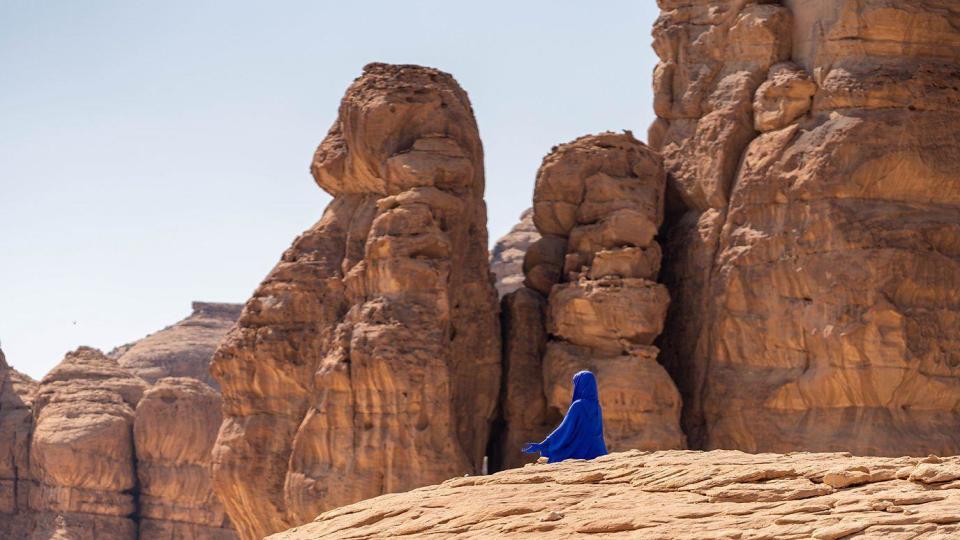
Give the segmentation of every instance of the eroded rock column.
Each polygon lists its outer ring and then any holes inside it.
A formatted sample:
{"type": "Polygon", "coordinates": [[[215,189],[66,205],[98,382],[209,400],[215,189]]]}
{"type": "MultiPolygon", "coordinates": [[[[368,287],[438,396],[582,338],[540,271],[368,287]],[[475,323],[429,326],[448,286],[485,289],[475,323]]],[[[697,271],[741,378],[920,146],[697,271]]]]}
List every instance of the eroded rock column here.
{"type": "Polygon", "coordinates": [[[127,372],[96,349],[82,347],[66,355],[65,359],[41,380],[34,404],[34,430],[30,452],[30,468],[36,484],[30,492],[30,506],[37,514],[37,524],[32,537],[120,540],[137,538],[137,525],[135,521],[137,478],[133,437],[134,410],[147,386],[143,380],[127,372]]]}
{"type": "Polygon", "coordinates": [[[686,442],[679,426],[681,401],[677,389],[657,360],[658,349],[652,344],[662,331],[669,300],[666,287],[656,282],[661,254],[654,237],[663,218],[665,175],[660,157],[630,135],[608,133],[584,137],[557,147],[546,157],[538,173],[534,199],[534,223],[543,237],[529,248],[524,265],[527,287],[506,297],[504,310],[512,325],[505,348],[507,394],[504,405],[507,432],[503,446],[505,466],[514,466],[528,459],[519,455],[520,437],[538,441],[567,408],[572,392],[571,375],[584,368],[594,372],[599,382],[608,448],[614,450],[683,448],[686,442]],[[544,334],[537,333],[535,321],[538,313],[545,313],[544,334]],[[543,379],[535,379],[539,366],[543,379]]]}
{"type": "Polygon", "coordinates": [[[336,121],[315,155],[312,170],[318,184],[335,197],[318,224],[299,237],[248,302],[238,324],[215,354],[213,372],[223,389],[225,418],[214,452],[214,483],[244,538],[255,538],[313,518],[321,511],[388,492],[405,490],[480,471],[498,395],[500,368],[496,296],[487,261],[482,149],[469,100],[449,74],[423,67],[371,64],[346,92],[336,121]]]}
{"type": "Polygon", "coordinates": [[[158,540],[172,538],[187,540],[231,540],[238,537],[230,528],[223,506],[213,493],[211,480],[210,455],[222,419],[220,395],[212,388],[199,380],[183,377],[168,377],[159,380],[145,392],[135,411],[134,438],[137,457],[139,540],[158,540]]]}

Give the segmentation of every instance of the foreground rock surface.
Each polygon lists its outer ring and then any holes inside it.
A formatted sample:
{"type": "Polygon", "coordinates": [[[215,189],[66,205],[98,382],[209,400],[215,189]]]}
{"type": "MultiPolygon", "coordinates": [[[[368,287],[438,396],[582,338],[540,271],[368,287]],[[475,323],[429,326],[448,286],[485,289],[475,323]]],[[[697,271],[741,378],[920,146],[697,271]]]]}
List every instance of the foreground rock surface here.
{"type": "Polygon", "coordinates": [[[488,266],[482,147],[468,96],[449,74],[421,66],[370,64],[345,93],[338,118],[314,156],[312,171],[317,184],[335,197],[319,222],[296,240],[246,304],[237,327],[230,332],[214,356],[213,371],[223,390],[225,416],[213,454],[215,488],[244,539],[256,539],[310,518],[319,512],[386,492],[403,491],[457,475],[480,472],[499,392],[500,351],[496,296],[488,266]]]}
{"type": "Polygon", "coordinates": [[[239,317],[242,305],[225,303],[193,302],[191,316],[133,343],[120,347],[110,353],[120,365],[151,384],[164,377],[192,377],[216,388],[216,383],[209,372],[209,365],[216,347],[239,317]]]}
{"type": "Polygon", "coordinates": [[[453,479],[440,484],[400,494],[386,495],[324,513],[311,522],[269,537],[273,540],[354,539],[410,537],[448,538],[571,538],[597,534],[605,538],[708,539],[765,538],[769,539],[910,538],[952,538],[960,534],[960,457],[898,458],[851,457],[847,454],[747,454],[736,451],[665,451],[649,453],[630,451],[592,460],[532,465],[491,475],[453,479]]]}
{"type": "Polygon", "coordinates": [[[758,2],[738,0],[660,1],[662,13],[653,32],[660,61],[654,80],[658,119],[650,131],[651,145],[663,154],[673,201],[668,219],[664,275],[673,299],[662,341],[663,359],[684,397],[684,430],[694,448],[735,448],[747,451],[839,451],[890,456],[960,453],[960,218],[960,69],[960,8],[954,0],[858,0],[758,2]]]}

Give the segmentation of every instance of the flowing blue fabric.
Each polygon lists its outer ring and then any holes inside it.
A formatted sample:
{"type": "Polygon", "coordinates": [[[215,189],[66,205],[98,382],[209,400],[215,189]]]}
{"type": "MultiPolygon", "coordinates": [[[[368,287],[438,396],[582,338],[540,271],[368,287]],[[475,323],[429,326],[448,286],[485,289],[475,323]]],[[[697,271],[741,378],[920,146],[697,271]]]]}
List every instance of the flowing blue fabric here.
{"type": "Polygon", "coordinates": [[[522,450],[526,453],[540,452],[541,456],[548,458],[550,464],[568,459],[590,459],[607,454],[603,433],[602,411],[599,403],[598,388],[594,374],[589,371],[580,371],[573,376],[573,400],[562,422],[543,442],[527,444],[522,450]]]}

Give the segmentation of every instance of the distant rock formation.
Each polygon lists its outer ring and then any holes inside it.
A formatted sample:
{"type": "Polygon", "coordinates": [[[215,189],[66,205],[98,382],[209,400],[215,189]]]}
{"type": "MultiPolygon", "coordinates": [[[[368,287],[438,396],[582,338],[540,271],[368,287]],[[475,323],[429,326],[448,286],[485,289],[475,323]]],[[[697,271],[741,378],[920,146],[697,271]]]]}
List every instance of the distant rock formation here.
{"type": "Polygon", "coordinates": [[[520,221],[505,235],[496,242],[491,254],[491,271],[495,274],[497,293],[501,297],[522,287],[524,279],[523,266],[524,257],[529,246],[539,239],[540,235],[533,223],[533,208],[524,211],[520,217],[520,221]]]}
{"type": "Polygon", "coordinates": [[[191,378],[174,377],[161,379],[145,392],[136,409],[133,432],[137,458],[139,539],[228,540],[236,538],[236,534],[230,527],[223,506],[213,493],[210,470],[211,451],[221,422],[221,399],[218,393],[203,382],[191,378]]]}
{"type": "Polygon", "coordinates": [[[237,538],[211,488],[210,455],[221,421],[219,394],[211,387],[193,378],[164,378],[152,386],[94,348],[81,347],[71,353],[38,384],[8,367],[0,351],[0,539],[165,540],[172,538],[187,540],[233,540],[237,538]]]}
{"type": "Polygon", "coordinates": [[[651,146],[663,154],[672,189],[664,276],[674,298],[662,344],[663,358],[684,395],[684,426],[693,447],[783,452],[836,450],[893,456],[960,453],[960,195],[957,170],[960,165],[960,7],[952,0],[860,0],[757,2],[735,0],[695,2],[661,0],[662,14],[654,29],[654,46],[661,60],[654,79],[657,121],[650,130],[651,146]]]}
{"type": "Polygon", "coordinates": [[[679,393],[667,373],[657,362],[658,349],[652,344],[662,331],[669,299],[666,288],[656,282],[660,264],[660,246],[653,240],[663,217],[665,175],[660,157],[628,133],[585,136],[555,148],[544,160],[536,179],[533,220],[543,237],[530,247],[525,258],[526,287],[504,298],[505,353],[504,434],[501,441],[502,467],[512,467],[533,459],[518,452],[524,441],[540,441],[570,404],[573,374],[582,369],[592,370],[598,378],[607,444],[611,450],[685,448],[685,439],[679,425],[681,405],[679,393]]]}
{"type": "Polygon", "coordinates": [[[29,504],[29,492],[32,481],[29,465],[29,450],[33,427],[32,405],[37,386],[35,381],[11,368],[7,363],[2,350],[0,350],[0,539],[11,539],[26,538],[28,533],[33,528],[34,517],[29,504]]]}
{"type": "Polygon", "coordinates": [[[199,302],[193,302],[191,315],[172,325],[135,342],[111,351],[110,356],[116,358],[119,364],[151,384],[164,377],[192,377],[216,388],[216,383],[209,373],[209,365],[214,352],[219,343],[239,317],[243,306],[238,304],[199,302]]]}
{"type": "Polygon", "coordinates": [[[133,436],[134,410],[148,385],[141,379],[123,369],[96,349],[82,347],[66,355],[64,360],[41,380],[34,405],[34,429],[30,452],[30,468],[36,483],[30,494],[30,506],[37,514],[36,528],[32,534],[35,538],[77,538],[129,540],[137,537],[135,490],[137,483],[133,436]]]}
{"type": "Polygon", "coordinates": [[[500,356],[496,295],[488,265],[482,148],[468,97],[449,74],[419,66],[370,64],[346,92],[337,120],[315,154],[312,169],[318,185],[335,197],[318,223],[299,237],[249,300],[237,325],[214,356],[213,371],[223,390],[225,418],[214,451],[214,486],[243,537],[250,540],[280,530],[331,508],[387,492],[400,491],[481,470],[499,390],[500,356]]]}
{"type": "Polygon", "coordinates": [[[539,539],[600,538],[703,539],[708,538],[762,538],[766,539],[919,538],[940,539],[960,537],[960,458],[904,458],[852,457],[848,454],[747,454],[735,451],[694,452],[688,451],[637,452],[629,451],[591,460],[532,465],[487,476],[457,478],[406,493],[382,496],[324,513],[312,521],[272,536],[268,540],[315,540],[331,538],[535,538],[539,539]]]}

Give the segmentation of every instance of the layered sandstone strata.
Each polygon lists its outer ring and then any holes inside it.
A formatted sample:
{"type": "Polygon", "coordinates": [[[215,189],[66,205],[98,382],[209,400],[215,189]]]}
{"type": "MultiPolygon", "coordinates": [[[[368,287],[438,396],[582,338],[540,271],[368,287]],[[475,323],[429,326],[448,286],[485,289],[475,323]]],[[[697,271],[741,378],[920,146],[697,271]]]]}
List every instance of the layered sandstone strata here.
{"type": "Polygon", "coordinates": [[[500,368],[496,296],[487,260],[482,149],[468,97],[449,74],[420,66],[371,64],[346,92],[336,122],[314,156],[312,170],[317,183],[334,197],[320,221],[296,240],[247,303],[239,322],[215,354],[212,372],[223,388],[225,418],[213,454],[215,487],[244,538],[256,538],[311,518],[321,511],[386,492],[399,491],[480,470],[498,395],[500,368]]]}
{"type": "Polygon", "coordinates": [[[421,537],[432,538],[576,538],[585,537],[671,539],[740,538],[793,539],[890,538],[946,539],[960,537],[960,458],[859,458],[844,454],[746,454],[734,451],[695,452],[685,451],[640,452],[630,451],[592,460],[532,465],[491,475],[457,479],[405,493],[386,495],[322,514],[315,520],[269,538],[273,540],[356,539],[421,537]]]}
{"type": "Polygon", "coordinates": [[[533,222],[533,209],[527,209],[522,214],[518,223],[505,235],[496,242],[492,250],[490,266],[496,280],[496,286],[498,293],[501,298],[505,295],[518,289],[522,286],[524,281],[523,262],[526,253],[530,246],[539,239],[540,235],[533,222]]]}
{"type": "Polygon", "coordinates": [[[504,466],[514,466],[530,459],[518,454],[524,440],[539,440],[569,405],[573,374],[585,368],[594,372],[599,382],[608,448],[672,449],[686,446],[679,424],[681,401],[675,385],[657,361],[658,349],[652,344],[663,329],[669,298],[666,287],[656,282],[660,264],[660,247],[654,239],[663,218],[665,175],[660,157],[628,133],[587,136],[554,148],[538,171],[534,200],[534,223],[543,237],[529,248],[524,264],[527,286],[504,300],[505,323],[508,327],[505,348],[506,386],[503,406],[506,429],[502,444],[504,466]]]}
{"type": "Polygon", "coordinates": [[[139,540],[163,539],[204,540],[228,540],[236,538],[236,533],[230,529],[223,506],[213,493],[210,471],[210,455],[222,419],[220,396],[213,388],[193,378],[172,377],[161,379],[145,392],[136,409],[133,431],[136,454],[136,469],[138,481],[139,540]]]}
{"type": "Polygon", "coordinates": [[[123,369],[96,349],[82,347],[66,355],[64,360],[41,380],[34,403],[34,429],[30,451],[30,468],[36,484],[30,491],[30,506],[37,514],[37,524],[32,536],[38,538],[64,538],[129,540],[137,536],[135,488],[137,484],[133,435],[134,410],[147,386],[143,380],[123,369]]]}
{"type": "Polygon", "coordinates": [[[32,479],[29,466],[29,448],[33,427],[32,404],[37,385],[33,380],[8,366],[2,350],[0,350],[0,539],[25,538],[33,526],[33,513],[30,509],[28,497],[32,479]]]}
{"type": "Polygon", "coordinates": [[[209,365],[216,347],[239,317],[242,305],[236,304],[201,302],[193,302],[191,316],[135,342],[118,348],[110,354],[123,367],[152,384],[164,377],[191,377],[216,387],[216,383],[209,373],[209,365]]]}
{"type": "Polygon", "coordinates": [[[960,7],[948,0],[842,0],[809,2],[659,1],[662,13],[653,33],[661,61],[655,79],[657,122],[651,129],[651,143],[664,154],[675,202],[670,211],[666,272],[673,300],[663,344],[666,362],[685,396],[684,425],[693,445],[705,448],[737,448],[749,451],[846,450],[861,454],[895,455],[960,452],[960,234],[960,98],[960,7]]]}

